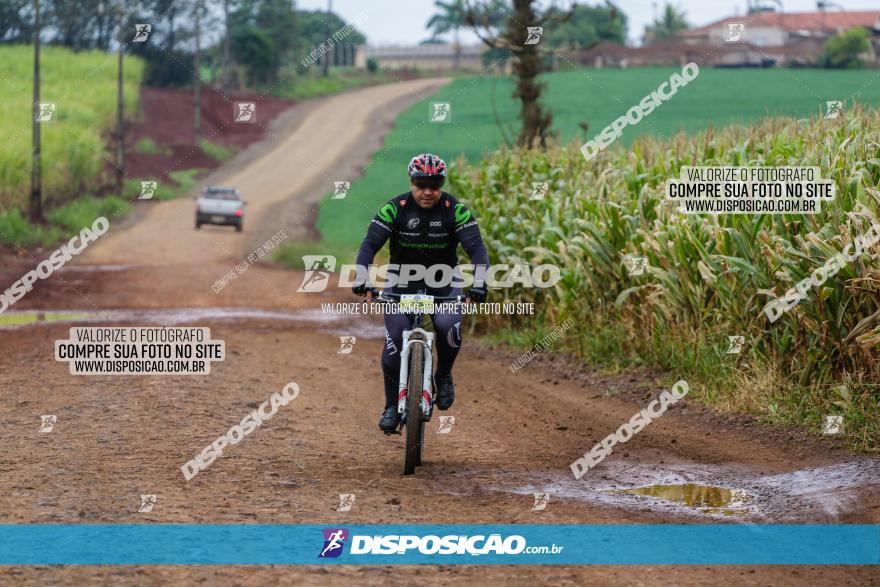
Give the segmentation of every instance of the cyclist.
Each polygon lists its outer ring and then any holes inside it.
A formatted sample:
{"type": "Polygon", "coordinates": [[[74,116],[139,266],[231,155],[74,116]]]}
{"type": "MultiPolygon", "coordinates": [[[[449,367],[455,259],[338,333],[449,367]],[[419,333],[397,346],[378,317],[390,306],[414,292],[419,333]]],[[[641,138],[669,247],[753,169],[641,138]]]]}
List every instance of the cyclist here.
{"type": "MultiPolygon", "coordinates": [[[[358,271],[365,275],[376,254],[390,237],[390,261],[391,265],[447,266],[452,270],[457,264],[457,249],[459,242],[469,256],[474,267],[474,282],[468,293],[468,302],[484,302],[487,294],[484,277],[489,261],[477,223],[470,211],[452,195],[441,190],[447,175],[447,166],[441,158],[429,152],[413,157],[408,166],[411,191],[396,196],[383,205],[369,225],[357,257],[358,271]]],[[[381,358],[385,392],[385,407],[378,426],[385,432],[394,431],[398,424],[398,383],[403,331],[411,326],[411,315],[386,312],[384,316],[385,326],[385,344],[381,358]]],[[[437,390],[436,405],[441,410],[448,410],[454,402],[454,389],[451,371],[461,345],[461,311],[435,312],[432,316],[438,354],[438,361],[434,376],[437,390]]],[[[405,285],[397,285],[389,290],[395,293],[416,293],[421,289],[434,296],[462,296],[461,289],[450,284],[439,287],[429,287],[424,280],[411,280],[405,285]]],[[[354,294],[371,296],[366,281],[358,280],[353,289],[354,294]]],[[[430,272],[434,275],[450,274],[447,272],[430,272]]]]}

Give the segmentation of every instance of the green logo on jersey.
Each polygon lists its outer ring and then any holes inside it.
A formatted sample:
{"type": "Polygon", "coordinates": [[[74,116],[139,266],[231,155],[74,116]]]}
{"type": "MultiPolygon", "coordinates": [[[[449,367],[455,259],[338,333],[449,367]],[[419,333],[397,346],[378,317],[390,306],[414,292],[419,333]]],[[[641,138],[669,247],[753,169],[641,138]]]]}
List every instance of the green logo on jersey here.
{"type": "Polygon", "coordinates": [[[471,212],[465,208],[464,204],[459,203],[456,204],[454,209],[455,213],[455,222],[457,226],[461,225],[468,221],[471,217],[471,212]]]}
{"type": "Polygon", "coordinates": [[[394,219],[396,219],[398,212],[395,206],[391,203],[387,203],[381,207],[378,213],[379,218],[385,222],[392,223],[394,219]]]}

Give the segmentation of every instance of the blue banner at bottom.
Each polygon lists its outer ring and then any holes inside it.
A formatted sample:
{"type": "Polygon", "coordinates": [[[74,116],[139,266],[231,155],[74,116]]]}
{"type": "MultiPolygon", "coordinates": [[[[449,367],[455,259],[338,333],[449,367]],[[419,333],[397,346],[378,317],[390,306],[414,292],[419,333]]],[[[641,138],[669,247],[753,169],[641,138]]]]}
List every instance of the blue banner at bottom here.
{"type": "Polygon", "coordinates": [[[131,565],[312,564],[637,564],[844,565],[880,565],[880,525],[705,525],[701,524],[639,525],[323,525],[81,524],[0,525],[0,564],[127,564],[131,565]]]}

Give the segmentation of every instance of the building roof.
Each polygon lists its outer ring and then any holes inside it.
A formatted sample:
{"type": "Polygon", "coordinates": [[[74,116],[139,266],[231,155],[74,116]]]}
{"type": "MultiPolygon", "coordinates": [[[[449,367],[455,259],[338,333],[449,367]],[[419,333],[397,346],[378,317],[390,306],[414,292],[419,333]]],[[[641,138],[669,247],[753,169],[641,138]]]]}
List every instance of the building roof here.
{"type": "Polygon", "coordinates": [[[781,28],[790,32],[802,30],[835,30],[857,27],[875,28],[880,26],[880,11],[855,11],[847,12],[762,12],[749,15],[728,17],[714,22],[708,25],[682,32],[681,36],[706,36],[710,30],[725,26],[730,23],[741,23],[747,26],[781,28]]]}

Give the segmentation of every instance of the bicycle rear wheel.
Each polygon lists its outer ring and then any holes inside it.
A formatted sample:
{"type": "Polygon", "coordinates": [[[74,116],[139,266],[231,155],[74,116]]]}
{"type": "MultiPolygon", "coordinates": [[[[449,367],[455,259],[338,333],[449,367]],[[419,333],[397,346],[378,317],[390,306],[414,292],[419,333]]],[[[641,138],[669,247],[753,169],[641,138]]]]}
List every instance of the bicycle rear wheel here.
{"type": "Polygon", "coordinates": [[[421,414],[421,403],[424,362],[424,347],[420,343],[414,342],[410,352],[410,361],[407,385],[406,445],[404,475],[414,474],[416,466],[421,464],[422,429],[423,425],[421,414]]]}

